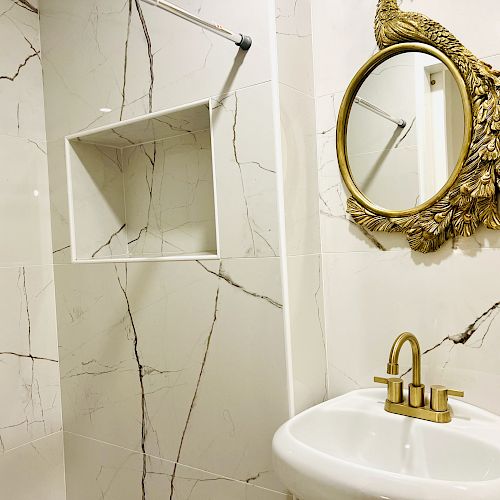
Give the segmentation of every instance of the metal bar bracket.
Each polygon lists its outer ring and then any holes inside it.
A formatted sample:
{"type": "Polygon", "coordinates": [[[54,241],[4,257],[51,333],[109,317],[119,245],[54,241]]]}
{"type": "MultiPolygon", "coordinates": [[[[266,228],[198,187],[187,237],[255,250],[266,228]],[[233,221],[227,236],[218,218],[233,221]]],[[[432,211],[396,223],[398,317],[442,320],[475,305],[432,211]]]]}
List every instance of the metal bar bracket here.
{"type": "Polygon", "coordinates": [[[141,0],[144,2],[171,13],[196,25],[208,30],[233,42],[242,50],[246,51],[249,50],[252,44],[252,40],[250,36],[239,33],[235,33],[218,24],[206,21],[195,15],[165,0],[141,0]]]}

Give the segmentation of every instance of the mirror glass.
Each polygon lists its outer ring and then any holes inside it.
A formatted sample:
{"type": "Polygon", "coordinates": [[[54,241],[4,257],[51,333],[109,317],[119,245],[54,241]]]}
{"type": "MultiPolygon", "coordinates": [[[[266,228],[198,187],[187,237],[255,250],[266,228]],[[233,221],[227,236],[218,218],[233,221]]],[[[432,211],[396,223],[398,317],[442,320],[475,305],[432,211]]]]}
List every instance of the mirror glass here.
{"type": "Polygon", "coordinates": [[[387,210],[406,210],[418,206],[436,194],[445,184],[457,164],[465,137],[465,122],[463,105],[459,88],[452,74],[442,61],[426,53],[414,51],[395,55],[375,67],[358,90],[351,108],[347,129],[347,153],[352,179],[359,190],[373,203],[387,210]]]}

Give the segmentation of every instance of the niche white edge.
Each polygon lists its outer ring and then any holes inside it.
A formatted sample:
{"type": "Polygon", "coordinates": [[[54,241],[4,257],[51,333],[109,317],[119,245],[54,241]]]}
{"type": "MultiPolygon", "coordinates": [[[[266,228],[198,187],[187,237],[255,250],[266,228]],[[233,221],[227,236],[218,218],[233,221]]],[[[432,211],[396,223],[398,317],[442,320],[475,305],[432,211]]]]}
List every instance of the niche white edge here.
{"type": "Polygon", "coordinates": [[[78,264],[132,263],[137,262],[182,261],[217,260],[221,258],[220,251],[219,215],[216,176],[216,164],[213,128],[213,99],[212,97],[165,109],[139,116],[65,136],[64,140],[66,169],[70,241],[71,263],[78,264]],[[207,104],[209,108],[210,133],[212,165],[212,176],[214,199],[215,231],[216,245],[217,249],[215,254],[208,253],[151,257],[124,257],[93,259],[78,259],[76,253],[76,232],[74,215],[73,192],[73,183],[70,156],[70,141],[76,139],[97,133],[106,131],[117,126],[121,127],[170,113],[182,111],[207,104]]]}

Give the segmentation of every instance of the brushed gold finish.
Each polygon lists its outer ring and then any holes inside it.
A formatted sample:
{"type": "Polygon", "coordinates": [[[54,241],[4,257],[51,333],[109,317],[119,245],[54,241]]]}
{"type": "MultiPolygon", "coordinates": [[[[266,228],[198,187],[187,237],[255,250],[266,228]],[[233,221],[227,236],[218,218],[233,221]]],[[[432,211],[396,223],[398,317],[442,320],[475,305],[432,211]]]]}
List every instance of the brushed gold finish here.
{"type": "Polygon", "coordinates": [[[392,346],[387,367],[388,374],[397,374],[399,370],[398,362],[400,350],[407,341],[411,343],[413,358],[413,382],[408,385],[408,398],[404,400],[403,391],[403,382],[401,378],[392,378],[374,377],[374,382],[388,385],[387,397],[384,408],[388,412],[438,423],[449,423],[452,418],[452,413],[448,405],[448,396],[463,397],[465,392],[448,389],[444,386],[436,385],[431,386],[430,402],[426,406],[425,387],[421,382],[421,353],[418,339],[412,334],[407,331],[398,336],[392,346]]]}
{"type": "Polygon", "coordinates": [[[419,43],[402,43],[387,48],[372,56],[368,61],[358,72],[350,83],[342,102],[339,114],[337,132],[337,150],[340,168],[343,179],[355,200],[376,214],[391,218],[414,215],[434,205],[454,184],[460,172],[463,163],[468,153],[471,142],[471,133],[472,117],[471,104],[465,83],[458,70],[451,60],[440,51],[431,46],[419,43]],[[413,51],[420,52],[434,56],[446,65],[456,82],[460,92],[464,111],[465,125],[464,139],[458,161],[452,173],[443,187],[433,196],[418,206],[404,210],[390,210],[375,204],[360,191],[354,181],[351,172],[347,152],[347,129],[349,116],[356,96],[361,86],[374,69],[386,60],[399,54],[413,51]]]}
{"type": "Polygon", "coordinates": [[[410,343],[412,351],[413,375],[413,386],[420,386],[421,372],[421,352],[418,340],[415,335],[409,332],[404,332],[397,337],[392,346],[389,356],[389,361],[387,367],[387,372],[396,375],[399,373],[399,364],[398,362],[401,349],[406,342],[410,343]]]}
{"type": "Polygon", "coordinates": [[[437,412],[448,411],[448,396],[464,397],[464,391],[457,391],[448,389],[444,386],[440,385],[431,385],[430,408],[437,412]]]}
{"type": "Polygon", "coordinates": [[[400,403],[404,401],[403,392],[403,380],[400,378],[390,378],[388,385],[388,395],[387,399],[393,403],[400,403]]]}
{"type": "Polygon", "coordinates": [[[388,385],[388,392],[387,399],[394,403],[400,403],[404,401],[403,392],[403,380],[400,378],[390,378],[374,377],[374,382],[388,385]]]}
{"type": "Polygon", "coordinates": [[[451,411],[449,410],[441,412],[437,412],[433,410],[428,406],[416,408],[409,406],[406,401],[399,404],[390,402],[389,400],[386,400],[384,407],[387,412],[429,421],[436,423],[449,423],[452,419],[451,411]]]}
{"type": "Polygon", "coordinates": [[[445,241],[456,236],[471,236],[481,223],[491,229],[500,229],[500,216],[497,204],[500,176],[500,73],[476,57],[460,43],[458,39],[440,24],[418,13],[404,12],[399,9],[396,0],[379,0],[375,21],[375,30],[377,42],[381,51],[370,59],[361,69],[350,84],[341,106],[337,129],[337,149],[341,174],[352,195],[347,204],[347,210],[355,222],[371,231],[398,232],[405,234],[412,249],[424,253],[437,250],[445,241]],[[424,203],[411,209],[400,211],[387,210],[372,203],[357,187],[352,177],[347,156],[346,141],[348,118],[356,93],[373,68],[388,58],[412,50],[428,53],[438,58],[448,67],[459,87],[463,102],[466,133],[459,160],[453,172],[441,190],[424,203]]]}
{"type": "Polygon", "coordinates": [[[423,407],[425,404],[425,386],[422,384],[416,386],[413,384],[409,384],[408,388],[409,394],[409,405],[416,408],[423,407]]]}
{"type": "Polygon", "coordinates": [[[392,363],[388,363],[387,366],[387,373],[392,375],[396,375],[399,374],[399,364],[392,363]]]}

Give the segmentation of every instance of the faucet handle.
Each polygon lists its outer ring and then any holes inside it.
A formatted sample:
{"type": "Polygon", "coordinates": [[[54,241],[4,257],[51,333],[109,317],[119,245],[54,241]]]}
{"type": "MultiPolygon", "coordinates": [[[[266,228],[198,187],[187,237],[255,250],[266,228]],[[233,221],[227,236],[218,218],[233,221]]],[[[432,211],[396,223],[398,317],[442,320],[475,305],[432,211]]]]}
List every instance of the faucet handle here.
{"type": "Polygon", "coordinates": [[[431,391],[430,406],[433,411],[442,412],[448,410],[448,396],[460,397],[464,397],[464,392],[448,389],[444,386],[440,385],[431,385],[431,391]]]}
{"type": "Polygon", "coordinates": [[[390,402],[396,403],[400,403],[404,401],[403,394],[403,380],[400,378],[392,378],[374,377],[374,382],[388,385],[387,398],[390,402]]]}

